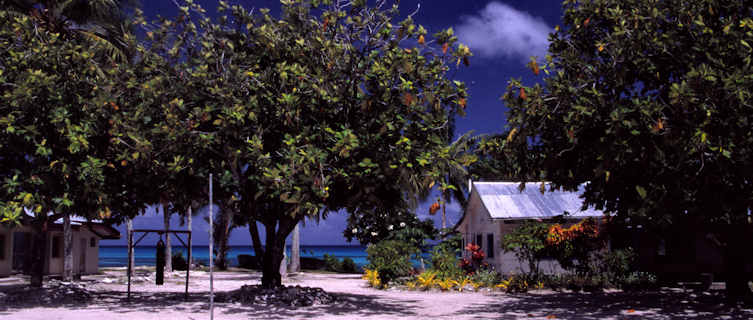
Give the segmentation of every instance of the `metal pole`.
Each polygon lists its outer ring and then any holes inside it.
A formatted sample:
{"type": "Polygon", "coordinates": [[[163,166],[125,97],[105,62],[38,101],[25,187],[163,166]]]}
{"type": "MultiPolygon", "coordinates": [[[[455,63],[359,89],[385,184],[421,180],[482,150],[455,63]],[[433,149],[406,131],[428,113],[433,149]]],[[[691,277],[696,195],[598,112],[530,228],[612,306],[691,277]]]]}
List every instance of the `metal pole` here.
{"type": "Polygon", "coordinates": [[[188,289],[190,277],[190,272],[192,261],[192,207],[189,203],[187,215],[188,229],[188,246],[187,261],[186,280],[185,297],[188,301],[188,289]]]}
{"type": "Polygon", "coordinates": [[[209,179],[209,259],[210,281],[210,320],[213,320],[213,303],[214,299],[213,288],[213,192],[212,179],[212,175],[210,172],[209,179]]]}
{"type": "Polygon", "coordinates": [[[188,300],[188,290],[190,277],[190,273],[192,254],[191,248],[192,244],[192,235],[191,231],[189,231],[188,236],[188,247],[189,245],[188,252],[188,263],[186,273],[186,278],[185,295],[185,299],[188,300]]]}
{"type": "MultiPolygon", "coordinates": [[[[132,250],[133,242],[132,244],[133,238],[133,231],[129,229],[128,234],[128,255],[127,286],[127,298],[130,302],[131,288],[131,275],[133,266],[132,265],[132,257],[133,253],[132,250]]],[[[130,222],[129,220],[129,224],[130,226],[130,222]]]]}

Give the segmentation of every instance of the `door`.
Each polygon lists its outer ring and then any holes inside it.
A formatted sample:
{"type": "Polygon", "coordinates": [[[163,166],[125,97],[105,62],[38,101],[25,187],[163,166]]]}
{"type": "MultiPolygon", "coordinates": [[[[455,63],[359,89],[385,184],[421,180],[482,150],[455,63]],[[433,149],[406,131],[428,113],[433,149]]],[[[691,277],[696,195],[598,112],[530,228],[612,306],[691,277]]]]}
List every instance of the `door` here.
{"type": "Polygon", "coordinates": [[[12,262],[12,271],[17,272],[29,273],[30,269],[30,261],[29,261],[31,257],[30,253],[31,247],[31,234],[28,232],[14,232],[13,235],[12,262]]]}
{"type": "Polygon", "coordinates": [[[86,273],[86,253],[88,248],[87,247],[86,239],[84,238],[80,238],[80,244],[79,246],[80,250],[79,271],[79,275],[82,275],[86,273]]]}

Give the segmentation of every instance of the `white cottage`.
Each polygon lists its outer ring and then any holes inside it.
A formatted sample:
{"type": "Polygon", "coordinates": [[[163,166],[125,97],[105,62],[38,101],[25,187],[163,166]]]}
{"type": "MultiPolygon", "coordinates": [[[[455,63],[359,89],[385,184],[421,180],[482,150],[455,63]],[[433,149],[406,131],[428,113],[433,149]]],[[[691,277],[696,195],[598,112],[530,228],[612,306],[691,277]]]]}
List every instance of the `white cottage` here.
{"type": "MultiPolygon", "coordinates": [[[[120,239],[120,233],[111,226],[96,222],[88,222],[82,218],[73,216],[71,220],[73,235],[73,269],[74,275],[91,274],[98,272],[99,239],[120,239]]],[[[16,273],[28,272],[32,237],[32,227],[27,225],[6,225],[0,224],[0,278],[16,273]]],[[[62,218],[50,225],[46,241],[47,254],[44,267],[44,273],[48,275],[57,275],[63,273],[63,239],[62,218]]]]}
{"type": "MultiPolygon", "coordinates": [[[[518,260],[512,252],[506,253],[501,249],[501,240],[504,235],[512,231],[523,221],[529,219],[547,219],[568,213],[568,218],[575,222],[588,217],[603,217],[603,212],[590,208],[581,211],[582,201],[580,197],[583,188],[577,192],[554,191],[550,193],[547,185],[546,192],[542,194],[540,190],[541,182],[534,182],[526,183],[524,191],[519,189],[520,182],[479,182],[469,181],[470,194],[467,206],[463,216],[454,229],[462,234],[464,247],[467,243],[474,243],[480,246],[486,254],[485,261],[503,274],[528,271],[527,265],[518,260]]],[[[552,260],[541,262],[541,268],[542,272],[557,272],[561,270],[557,262],[552,260]]]]}

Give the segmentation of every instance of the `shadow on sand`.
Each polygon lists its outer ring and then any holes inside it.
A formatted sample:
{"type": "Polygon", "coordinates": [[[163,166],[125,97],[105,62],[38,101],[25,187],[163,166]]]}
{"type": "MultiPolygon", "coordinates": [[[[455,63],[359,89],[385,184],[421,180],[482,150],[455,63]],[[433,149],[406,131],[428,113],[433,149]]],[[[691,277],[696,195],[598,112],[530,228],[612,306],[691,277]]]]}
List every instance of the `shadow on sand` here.
{"type": "Polygon", "coordinates": [[[458,313],[475,315],[486,314],[494,314],[496,319],[514,319],[535,317],[539,318],[574,319],[582,319],[586,320],[597,319],[753,319],[753,309],[727,305],[722,292],[684,292],[672,289],[655,292],[635,293],[621,292],[599,293],[590,294],[586,293],[523,294],[507,295],[511,300],[481,304],[477,304],[458,313]]]}
{"type": "MultiPolygon", "coordinates": [[[[318,305],[306,307],[293,307],[281,305],[262,305],[231,303],[215,303],[215,313],[233,314],[240,317],[252,319],[260,318],[271,319],[310,318],[324,318],[328,316],[338,316],[346,315],[355,317],[362,316],[366,317],[377,315],[391,317],[417,316],[411,305],[418,301],[412,300],[389,301],[376,295],[370,295],[339,293],[331,293],[338,298],[332,305],[318,305]]],[[[141,312],[158,313],[168,310],[200,315],[208,313],[209,305],[209,292],[192,292],[187,300],[182,292],[132,292],[129,301],[125,292],[117,291],[92,292],[91,304],[68,304],[54,303],[42,305],[16,305],[0,308],[0,315],[9,315],[17,310],[30,307],[45,307],[54,308],[58,307],[76,309],[103,310],[124,314],[132,312],[141,312]]]]}

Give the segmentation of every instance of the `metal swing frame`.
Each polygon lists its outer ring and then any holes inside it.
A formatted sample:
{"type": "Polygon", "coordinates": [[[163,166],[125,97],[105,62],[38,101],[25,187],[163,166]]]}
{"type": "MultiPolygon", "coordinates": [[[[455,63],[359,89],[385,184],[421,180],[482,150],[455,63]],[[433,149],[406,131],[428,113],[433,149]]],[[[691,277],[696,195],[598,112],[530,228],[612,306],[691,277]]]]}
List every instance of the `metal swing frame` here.
{"type": "MultiPolygon", "coordinates": [[[[129,232],[128,237],[128,254],[127,283],[127,299],[130,300],[131,294],[131,275],[134,267],[132,263],[134,254],[133,250],[136,245],[140,242],[150,233],[156,233],[160,235],[165,234],[168,238],[172,233],[183,245],[183,247],[187,249],[188,253],[187,261],[188,265],[186,272],[185,297],[186,301],[188,298],[188,291],[190,275],[191,259],[192,250],[190,249],[192,245],[192,231],[184,230],[135,229],[129,232]],[[187,234],[187,240],[188,244],[187,245],[179,235],[180,234],[187,234]],[[134,243],[134,234],[139,232],[143,233],[134,243]]],[[[170,259],[173,257],[166,257],[166,259],[170,259]]]]}

